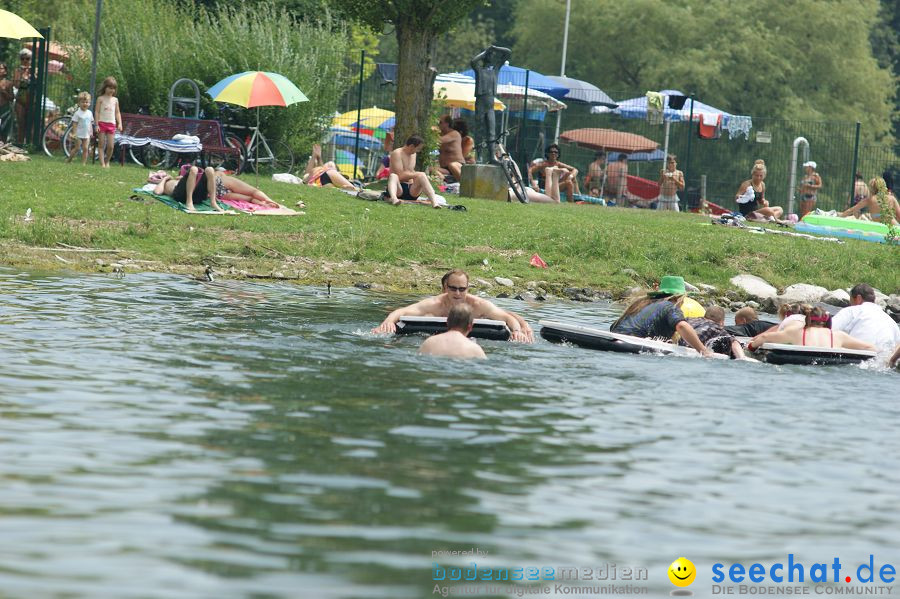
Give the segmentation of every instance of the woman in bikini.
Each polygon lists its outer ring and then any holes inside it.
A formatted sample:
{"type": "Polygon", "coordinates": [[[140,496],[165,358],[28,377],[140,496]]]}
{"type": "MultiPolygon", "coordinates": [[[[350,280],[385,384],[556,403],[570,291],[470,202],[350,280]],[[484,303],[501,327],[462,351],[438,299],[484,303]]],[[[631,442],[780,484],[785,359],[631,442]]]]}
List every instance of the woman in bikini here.
{"type": "Polygon", "coordinates": [[[224,212],[218,201],[228,200],[249,202],[268,208],[280,208],[279,204],[270,199],[264,192],[236,178],[216,172],[212,167],[207,167],[202,171],[195,165],[188,168],[183,168],[180,176],[176,178],[166,175],[159,180],[153,192],[159,195],[168,195],[177,201],[185,204],[187,210],[194,211],[194,202],[199,203],[208,198],[213,209],[220,212],[224,212]]]}
{"type": "Polygon", "coordinates": [[[799,191],[802,197],[800,204],[800,218],[815,209],[817,198],[817,192],[822,186],[822,181],[821,177],[816,171],[817,164],[813,161],[808,161],[803,164],[805,172],[804,178],[800,182],[800,186],[799,191]]]}
{"type": "Polygon", "coordinates": [[[841,331],[832,331],[830,317],[824,309],[818,306],[802,305],[801,312],[805,317],[805,324],[801,327],[791,327],[778,332],[765,332],[753,338],[746,348],[752,350],[758,349],[763,343],[780,343],[801,346],[841,348],[876,351],[875,347],[868,343],[859,340],[841,331]]]}
{"type": "Polygon", "coordinates": [[[736,195],[739,212],[746,218],[751,219],[750,215],[754,213],[763,219],[772,220],[781,219],[784,210],[780,207],[771,207],[765,197],[765,179],[767,172],[764,160],[756,160],[751,170],[751,179],[744,181],[741,185],[736,195]]]}
{"type": "Polygon", "coordinates": [[[869,190],[868,186],[860,172],[856,172],[855,177],[853,195],[847,208],[851,208],[860,202],[866,200],[869,195],[869,190]]]}
{"type": "MultiPolygon", "coordinates": [[[[843,217],[854,216],[858,216],[863,209],[868,209],[871,220],[878,222],[881,218],[882,209],[877,197],[879,185],[886,187],[884,179],[880,178],[873,178],[869,183],[869,195],[866,200],[859,202],[847,210],[846,210],[839,215],[843,217]]],[[[900,220],[900,205],[892,192],[886,191],[886,197],[889,211],[891,212],[892,225],[896,226],[900,220]]]]}
{"type": "Polygon", "coordinates": [[[307,163],[304,173],[303,182],[309,185],[325,186],[330,185],[345,189],[356,190],[355,186],[341,174],[334,162],[323,163],[322,159],[321,148],[320,144],[314,144],[311,155],[307,163]]]}

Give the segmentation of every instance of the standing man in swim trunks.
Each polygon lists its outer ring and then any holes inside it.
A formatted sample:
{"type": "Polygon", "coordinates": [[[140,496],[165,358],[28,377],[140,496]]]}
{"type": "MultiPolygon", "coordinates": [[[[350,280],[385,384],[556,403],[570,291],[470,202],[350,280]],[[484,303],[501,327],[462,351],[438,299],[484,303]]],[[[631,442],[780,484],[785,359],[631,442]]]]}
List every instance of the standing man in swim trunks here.
{"type": "Polygon", "coordinates": [[[426,174],[415,170],[417,153],[424,148],[424,139],[418,135],[412,135],[406,141],[405,145],[392,151],[390,155],[390,174],[387,188],[388,196],[387,200],[393,205],[399,205],[401,200],[414,201],[419,201],[419,197],[424,193],[434,208],[439,208],[434,190],[426,174]]]}
{"type": "Polygon", "coordinates": [[[657,210],[662,211],[672,211],[679,212],[679,199],[676,191],[684,190],[685,186],[684,176],[683,172],[677,169],[676,156],[670,153],[667,158],[666,168],[661,170],[660,179],[659,178],[660,192],[658,198],[657,210]]]}
{"type": "Polygon", "coordinates": [[[425,340],[420,347],[419,353],[445,357],[486,359],[486,355],[480,346],[467,336],[473,327],[474,320],[471,309],[465,304],[459,304],[453,306],[449,311],[447,318],[447,332],[434,335],[425,340]]]}
{"type": "Polygon", "coordinates": [[[447,170],[456,181],[460,181],[461,177],[461,167],[465,162],[465,158],[462,151],[462,136],[460,132],[452,128],[453,118],[449,115],[443,115],[439,122],[440,139],[439,158],[439,163],[441,167],[447,170]]]}
{"type": "Polygon", "coordinates": [[[395,333],[398,320],[404,316],[426,316],[447,317],[453,305],[467,305],[472,309],[472,318],[485,318],[505,322],[511,333],[511,340],[528,343],[534,343],[533,330],[520,316],[512,312],[501,309],[488,300],[469,294],[469,278],[467,273],[460,269],[454,269],[445,274],[442,280],[442,288],[443,292],[439,295],[427,298],[409,306],[397,309],[390,313],[381,324],[371,332],[376,333],[395,333]]]}

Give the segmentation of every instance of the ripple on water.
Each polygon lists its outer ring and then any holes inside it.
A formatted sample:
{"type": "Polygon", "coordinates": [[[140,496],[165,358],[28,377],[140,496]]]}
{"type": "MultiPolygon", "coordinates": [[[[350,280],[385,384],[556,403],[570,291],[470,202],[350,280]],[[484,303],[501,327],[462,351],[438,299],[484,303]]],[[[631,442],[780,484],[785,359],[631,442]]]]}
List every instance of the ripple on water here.
{"type": "MultiPolygon", "coordinates": [[[[567,345],[482,342],[490,359],[479,363],[449,362],[415,354],[421,338],[391,338],[367,333],[401,298],[351,289],[326,290],[247,282],[204,283],[167,275],[91,276],[0,271],[0,507],[4,542],[0,547],[0,587],[11,596],[144,597],[150,588],[157,597],[259,596],[360,597],[418,597],[428,594],[433,550],[485,548],[491,566],[641,564],[655,572],[684,554],[696,562],[781,559],[788,552],[806,556],[888,554],[894,546],[900,453],[893,423],[897,414],[897,374],[856,368],[802,368],[591,352],[567,345]]],[[[606,304],[538,304],[498,300],[535,323],[542,318],[609,324],[617,309],[606,304]]],[[[650,588],[667,593],[667,583],[651,574],[650,588]]]]}

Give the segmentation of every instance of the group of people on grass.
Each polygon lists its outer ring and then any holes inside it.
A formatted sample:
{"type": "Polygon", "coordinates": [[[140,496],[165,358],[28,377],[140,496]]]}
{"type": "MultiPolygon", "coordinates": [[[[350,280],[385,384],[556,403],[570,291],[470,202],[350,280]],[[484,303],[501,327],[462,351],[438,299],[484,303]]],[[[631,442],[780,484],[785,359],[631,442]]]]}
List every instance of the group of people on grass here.
{"type": "MultiPolygon", "coordinates": [[[[900,361],[900,328],[875,302],[875,290],[867,284],[858,284],[850,290],[851,304],[832,317],[822,306],[784,304],[780,310],[781,323],[761,321],[753,308],[744,308],[735,313],[735,325],[725,326],[725,310],[715,305],[707,306],[703,317],[686,317],[681,308],[688,296],[683,277],[670,275],[662,277],[657,289],[643,293],[631,299],[623,313],[610,327],[611,332],[643,338],[664,339],[692,348],[705,357],[722,354],[738,360],[747,358],[738,337],[752,337],[746,348],[755,350],[765,343],[784,343],[800,346],[870,350],[888,356],[892,365],[900,361]]],[[[511,340],[529,343],[535,341],[532,329],[520,315],[498,307],[489,300],[469,294],[469,276],[464,270],[456,269],[446,272],[441,281],[441,293],[391,312],[372,333],[394,333],[401,318],[407,316],[448,317],[448,332],[430,337],[421,347],[423,353],[453,357],[484,357],[483,350],[467,337],[475,317],[503,321],[510,330],[511,340]]]]}

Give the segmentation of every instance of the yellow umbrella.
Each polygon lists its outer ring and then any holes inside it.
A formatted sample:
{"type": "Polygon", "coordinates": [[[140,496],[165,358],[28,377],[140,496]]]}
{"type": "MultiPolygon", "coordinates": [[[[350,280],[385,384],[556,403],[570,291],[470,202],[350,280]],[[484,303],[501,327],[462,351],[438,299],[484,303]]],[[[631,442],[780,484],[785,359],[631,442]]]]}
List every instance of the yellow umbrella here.
{"type": "Polygon", "coordinates": [[[22,18],[15,14],[5,10],[0,9],[0,37],[5,38],[21,39],[26,38],[44,38],[41,34],[22,18]]]}
{"type": "Polygon", "coordinates": [[[389,110],[379,108],[373,107],[361,110],[358,116],[356,110],[352,110],[339,115],[335,116],[332,123],[334,126],[357,127],[357,121],[359,121],[359,128],[372,129],[382,128],[387,130],[393,128],[393,124],[395,113],[389,110]]]}
{"type": "MultiPolygon", "coordinates": [[[[470,85],[460,82],[451,81],[447,82],[435,81],[434,86],[434,94],[444,105],[455,108],[461,108],[474,111],[475,109],[474,84],[470,85]]],[[[494,103],[494,110],[505,110],[505,105],[495,98],[494,103]]]]}

